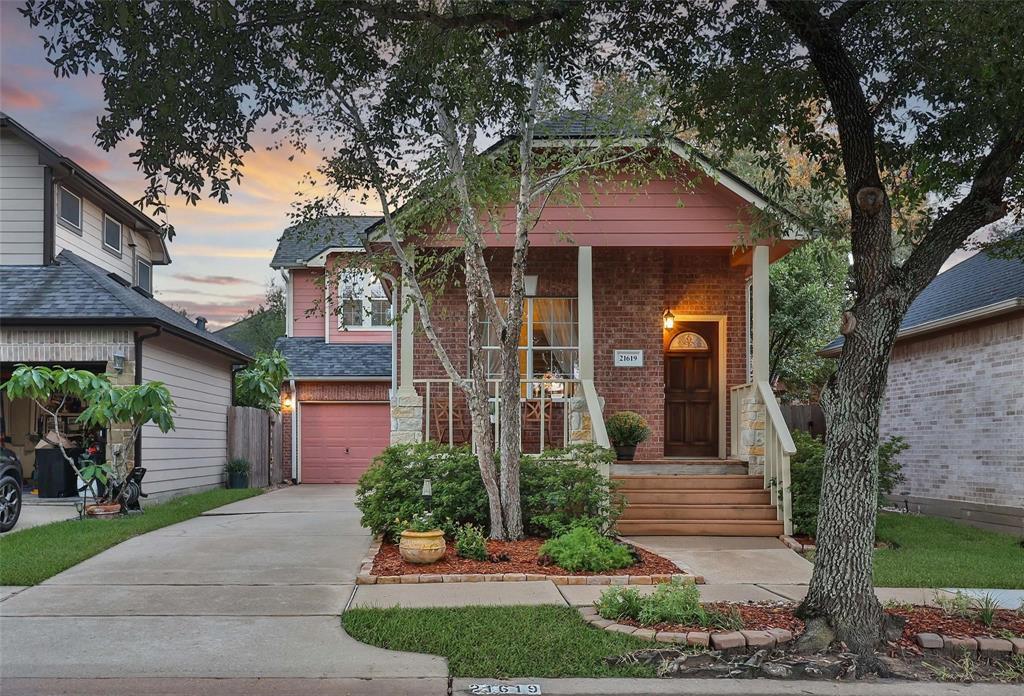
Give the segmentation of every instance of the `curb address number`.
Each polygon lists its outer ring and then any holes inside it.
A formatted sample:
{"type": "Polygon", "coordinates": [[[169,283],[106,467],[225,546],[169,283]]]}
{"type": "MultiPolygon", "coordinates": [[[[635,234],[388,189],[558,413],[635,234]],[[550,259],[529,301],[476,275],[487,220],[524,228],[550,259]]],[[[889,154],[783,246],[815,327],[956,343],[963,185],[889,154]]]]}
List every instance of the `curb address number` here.
{"type": "Polygon", "coordinates": [[[536,684],[517,684],[513,685],[501,684],[472,684],[469,689],[470,693],[475,695],[479,694],[483,695],[502,694],[517,694],[538,695],[542,694],[540,685],[536,684]]]}

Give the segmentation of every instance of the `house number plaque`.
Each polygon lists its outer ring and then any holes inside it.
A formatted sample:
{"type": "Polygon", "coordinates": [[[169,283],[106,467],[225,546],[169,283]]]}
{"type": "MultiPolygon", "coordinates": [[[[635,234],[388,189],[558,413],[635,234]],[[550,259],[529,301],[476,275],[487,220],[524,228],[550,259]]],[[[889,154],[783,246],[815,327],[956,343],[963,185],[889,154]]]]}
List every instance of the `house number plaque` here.
{"type": "Polygon", "coordinates": [[[614,349],[614,367],[643,367],[644,361],[643,350],[627,349],[614,349]]]}
{"type": "Polygon", "coordinates": [[[540,685],[536,684],[472,684],[470,687],[470,694],[517,694],[538,695],[542,694],[540,685]]]}

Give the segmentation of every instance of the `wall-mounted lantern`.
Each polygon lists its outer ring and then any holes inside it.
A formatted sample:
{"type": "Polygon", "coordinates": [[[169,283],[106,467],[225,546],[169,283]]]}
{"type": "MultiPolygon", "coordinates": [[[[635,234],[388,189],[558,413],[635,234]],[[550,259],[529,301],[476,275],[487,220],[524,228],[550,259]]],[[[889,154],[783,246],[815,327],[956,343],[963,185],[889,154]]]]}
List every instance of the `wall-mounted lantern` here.
{"type": "Polygon", "coordinates": [[[282,409],[286,412],[290,412],[294,405],[294,401],[292,396],[290,393],[286,393],[282,400],[282,409]]]}
{"type": "Polygon", "coordinates": [[[662,317],[663,321],[663,326],[665,330],[672,329],[674,326],[675,318],[673,313],[669,310],[665,310],[662,317]]]}

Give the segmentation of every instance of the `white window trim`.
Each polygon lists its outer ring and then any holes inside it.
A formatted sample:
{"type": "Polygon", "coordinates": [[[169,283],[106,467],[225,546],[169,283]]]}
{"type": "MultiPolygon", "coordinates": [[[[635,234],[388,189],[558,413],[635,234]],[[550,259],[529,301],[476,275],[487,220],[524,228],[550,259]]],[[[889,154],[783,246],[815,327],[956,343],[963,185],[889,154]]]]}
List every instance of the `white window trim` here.
{"type": "Polygon", "coordinates": [[[76,194],[63,186],[58,185],[58,189],[61,195],[57,197],[57,219],[63,226],[74,231],[80,235],[82,232],[82,227],[84,211],[84,203],[82,197],[76,194]],[[76,223],[67,219],[63,216],[63,210],[62,199],[65,192],[75,198],[78,202],[78,222],[76,223]]]}
{"type": "Polygon", "coordinates": [[[103,218],[102,237],[102,245],[105,250],[113,252],[120,256],[123,252],[124,240],[124,225],[104,212],[103,218]],[[107,243],[107,225],[108,221],[112,222],[118,226],[119,232],[118,240],[119,244],[117,248],[107,243]]]}
{"type": "MultiPolygon", "coordinates": [[[[534,352],[557,351],[576,351],[576,370],[579,370],[579,357],[580,353],[579,338],[579,297],[563,296],[526,296],[524,300],[524,309],[527,315],[525,323],[527,330],[526,345],[519,346],[518,350],[526,354],[527,366],[522,378],[528,379],[539,380],[542,376],[534,374],[534,352]],[[530,317],[532,317],[532,304],[534,300],[570,300],[576,302],[577,320],[577,346],[546,346],[538,347],[533,345],[534,337],[534,324],[530,317]]],[[[484,352],[498,350],[502,347],[485,343],[480,347],[484,352]]],[[[577,379],[578,375],[572,375],[561,379],[577,379]]]]}
{"type": "Polygon", "coordinates": [[[135,271],[136,275],[136,285],[151,294],[153,293],[153,266],[151,262],[140,257],[136,259],[136,267],[135,271]],[[149,273],[149,287],[147,288],[142,286],[139,282],[139,266],[144,266],[148,267],[149,273]]]}
{"type": "MultiPolygon", "coordinates": [[[[389,302],[389,316],[391,316],[394,308],[390,306],[390,299],[386,297],[380,298],[374,298],[369,295],[362,296],[362,309],[361,313],[362,325],[346,325],[344,321],[344,303],[348,300],[356,298],[346,298],[342,295],[343,283],[338,283],[339,287],[337,296],[338,302],[337,327],[339,331],[375,331],[390,330],[392,324],[372,324],[372,300],[380,300],[389,302]]],[[[364,281],[368,285],[381,282],[373,275],[368,273],[363,275],[364,281]]]]}

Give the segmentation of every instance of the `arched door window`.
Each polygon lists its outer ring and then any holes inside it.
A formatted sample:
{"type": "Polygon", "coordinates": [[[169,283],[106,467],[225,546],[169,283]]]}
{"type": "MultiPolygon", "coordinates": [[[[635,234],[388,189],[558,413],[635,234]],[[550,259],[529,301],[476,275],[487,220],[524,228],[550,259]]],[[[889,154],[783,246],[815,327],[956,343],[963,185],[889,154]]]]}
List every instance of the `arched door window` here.
{"type": "Polygon", "coordinates": [[[677,334],[671,341],[669,347],[669,351],[708,351],[709,347],[706,339],[696,332],[688,331],[677,334]]]}

